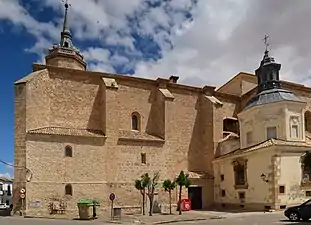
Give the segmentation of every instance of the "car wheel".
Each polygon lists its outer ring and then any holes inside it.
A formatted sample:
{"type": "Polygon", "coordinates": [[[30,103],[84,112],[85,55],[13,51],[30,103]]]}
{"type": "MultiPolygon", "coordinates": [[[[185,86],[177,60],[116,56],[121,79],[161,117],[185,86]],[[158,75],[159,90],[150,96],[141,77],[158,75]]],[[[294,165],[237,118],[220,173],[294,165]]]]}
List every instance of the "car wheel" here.
{"type": "Polygon", "coordinates": [[[290,222],[291,221],[299,221],[300,219],[300,217],[298,213],[296,212],[291,212],[289,215],[290,222]]]}

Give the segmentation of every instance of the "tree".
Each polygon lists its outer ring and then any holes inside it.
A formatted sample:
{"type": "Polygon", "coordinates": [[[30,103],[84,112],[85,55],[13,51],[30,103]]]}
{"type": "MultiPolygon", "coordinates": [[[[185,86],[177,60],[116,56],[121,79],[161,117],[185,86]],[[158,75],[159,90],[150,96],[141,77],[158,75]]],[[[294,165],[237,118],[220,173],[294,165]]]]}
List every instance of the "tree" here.
{"type": "Polygon", "coordinates": [[[302,159],[302,164],[305,169],[311,169],[311,152],[307,151],[304,155],[302,159]]]}
{"type": "Polygon", "coordinates": [[[163,183],[163,187],[166,193],[167,191],[169,194],[169,208],[170,214],[172,214],[171,207],[171,194],[172,190],[174,190],[176,186],[176,185],[175,181],[171,181],[170,179],[166,179],[163,183]]]}
{"type": "Polygon", "coordinates": [[[147,187],[147,195],[149,199],[150,208],[149,211],[149,216],[152,216],[153,208],[154,193],[156,185],[158,184],[159,176],[159,172],[157,172],[153,175],[152,180],[149,176],[148,173],[146,174],[148,178],[147,180],[149,181],[147,187]]]}
{"type": "Polygon", "coordinates": [[[146,189],[147,185],[148,187],[149,181],[149,175],[147,174],[143,174],[140,179],[135,180],[135,188],[140,191],[140,192],[142,196],[142,212],[144,216],[145,214],[145,203],[146,189]]]}
{"type": "Polygon", "coordinates": [[[179,211],[179,215],[183,214],[182,213],[182,205],[181,198],[182,192],[182,188],[184,185],[187,189],[189,187],[191,183],[188,177],[190,175],[187,175],[183,172],[185,171],[180,171],[180,173],[178,177],[176,178],[176,182],[179,186],[179,199],[178,203],[179,211]]]}

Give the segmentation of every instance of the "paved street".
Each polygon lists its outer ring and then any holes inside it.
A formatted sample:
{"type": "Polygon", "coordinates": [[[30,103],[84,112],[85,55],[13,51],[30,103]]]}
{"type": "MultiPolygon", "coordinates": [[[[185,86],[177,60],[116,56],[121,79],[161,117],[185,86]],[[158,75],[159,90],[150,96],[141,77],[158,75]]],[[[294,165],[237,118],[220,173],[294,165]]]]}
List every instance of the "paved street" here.
{"type": "Polygon", "coordinates": [[[178,223],[178,225],[189,225],[193,224],[200,225],[210,225],[208,224],[215,225],[273,225],[271,224],[275,225],[279,224],[282,225],[311,225],[311,221],[307,223],[306,222],[296,223],[291,222],[287,220],[288,219],[283,216],[283,213],[274,213],[268,214],[269,213],[265,214],[259,215],[261,214],[253,215],[251,214],[241,217],[240,216],[223,219],[215,219],[204,221],[200,221],[186,222],[178,223]]]}
{"type": "MultiPolygon", "coordinates": [[[[192,225],[190,224],[205,225],[211,224],[218,225],[230,225],[234,224],[241,225],[270,225],[274,224],[274,225],[278,224],[289,225],[295,224],[300,225],[306,225],[311,224],[311,220],[309,223],[303,222],[297,223],[293,223],[286,220],[282,213],[251,214],[240,216],[234,216],[223,219],[214,219],[203,221],[184,222],[172,223],[178,225],[192,225]]],[[[27,219],[14,217],[0,217],[0,224],[3,225],[81,225],[85,224],[94,225],[107,225],[111,223],[106,223],[99,221],[74,221],[62,220],[40,219],[27,219]]],[[[135,223],[126,223],[129,225],[135,223]]]]}

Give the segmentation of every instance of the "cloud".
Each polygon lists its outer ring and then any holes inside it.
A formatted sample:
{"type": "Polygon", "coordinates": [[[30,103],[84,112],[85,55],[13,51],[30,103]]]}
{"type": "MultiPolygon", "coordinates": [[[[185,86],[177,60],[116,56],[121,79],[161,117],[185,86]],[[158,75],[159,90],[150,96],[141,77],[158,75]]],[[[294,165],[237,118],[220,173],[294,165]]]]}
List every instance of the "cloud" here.
{"type": "MultiPolygon", "coordinates": [[[[264,47],[262,39],[266,33],[270,36],[271,53],[278,62],[282,63],[281,78],[311,85],[311,76],[309,64],[311,57],[310,32],[307,28],[311,19],[311,0],[301,0],[298,5],[295,1],[287,0],[221,0],[133,0],[129,1],[117,0],[96,1],[75,0],[70,10],[70,25],[76,40],[91,43],[98,42],[100,46],[83,46],[82,51],[89,63],[89,69],[110,72],[126,72],[132,70],[136,76],[152,78],[161,77],[168,77],[173,74],[180,76],[180,82],[201,86],[207,84],[219,86],[240,71],[253,72],[258,66],[263,55],[264,47]]],[[[54,9],[55,17],[51,18],[51,22],[39,22],[16,0],[1,0],[0,5],[0,19],[10,20],[14,26],[22,26],[38,40],[34,46],[29,46],[28,51],[35,52],[42,55],[42,49],[51,46],[45,46],[58,41],[63,12],[60,1],[48,0],[30,0],[39,3],[40,7],[54,9]]]]}
{"type": "Polygon", "coordinates": [[[0,177],[1,177],[10,178],[8,179],[13,178],[11,174],[9,173],[0,173],[0,177]]]}

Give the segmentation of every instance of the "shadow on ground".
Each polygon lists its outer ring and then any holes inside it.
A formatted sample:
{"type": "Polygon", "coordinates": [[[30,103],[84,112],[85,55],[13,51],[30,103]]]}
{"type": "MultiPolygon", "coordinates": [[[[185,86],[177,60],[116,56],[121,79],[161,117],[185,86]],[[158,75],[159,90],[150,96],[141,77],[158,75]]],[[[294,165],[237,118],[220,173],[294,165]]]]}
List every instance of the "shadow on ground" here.
{"type": "Polygon", "coordinates": [[[0,210],[0,217],[10,216],[11,215],[10,212],[12,212],[8,209],[9,210],[0,210]]]}
{"type": "Polygon", "coordinates": [[[280,222],[284,225],[311,225],[311,221],[310,220],[308,221],[292,222],[288,220],[280,220],[280,222]]]}

